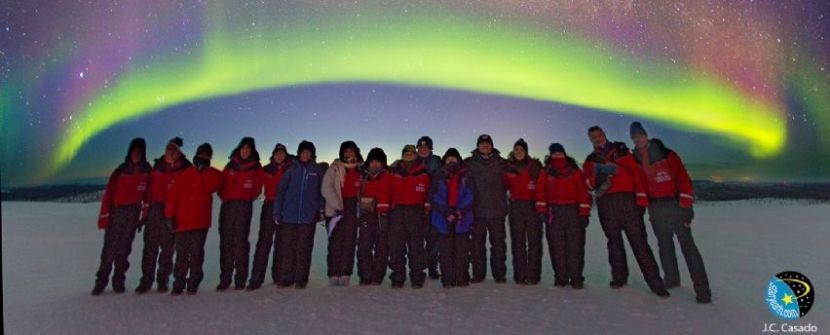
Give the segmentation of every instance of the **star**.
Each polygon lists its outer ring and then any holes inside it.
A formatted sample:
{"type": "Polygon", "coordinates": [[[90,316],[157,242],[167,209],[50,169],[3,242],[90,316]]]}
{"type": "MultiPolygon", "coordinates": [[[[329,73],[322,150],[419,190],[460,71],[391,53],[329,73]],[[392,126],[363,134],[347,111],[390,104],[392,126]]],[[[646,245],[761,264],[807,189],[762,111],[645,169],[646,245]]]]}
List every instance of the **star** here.
{"type": "Polygon", "coordinates": [[[786,293],[782,299],[782,300],[785,304],[789,304],[793,303],[792,297],[793,298],[794,297],[787,294],[786,293]]]}

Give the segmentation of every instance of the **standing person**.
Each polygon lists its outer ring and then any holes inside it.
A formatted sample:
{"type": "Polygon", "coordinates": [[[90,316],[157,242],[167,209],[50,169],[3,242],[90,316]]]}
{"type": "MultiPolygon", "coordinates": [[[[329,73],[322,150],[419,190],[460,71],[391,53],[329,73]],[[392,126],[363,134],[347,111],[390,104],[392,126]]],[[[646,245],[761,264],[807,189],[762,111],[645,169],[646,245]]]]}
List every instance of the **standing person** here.
{"type": "Polygon", "coordinates": [[[491,247],[490,252],[490,266],[495,283],[506,283],[506,242],[505,219],[507,213],[508,203],[506,195],[506,187],[502,177],[506,169],[506,160],[500,156],[500,152],[494,148],[492,139],[487,133],[478,137],[476,150],[472,151],[472,156],[466,159],[464,164],[474,186],[475,194],[474,214],[475,218],[472,229],[472,235],[473,243],[471,253],[471,260],[473,271],[472,283],[478,283],[484,281],[487,272],[486,249],[488,234],[491,247]]]}
{"type": "Polygon", "coordinates": [[[630,135],[636,147],[634,152],[649,199],[649,216],[654,233],[657,237],[661,264],[663,269],[665,287],[670,288],[678,287],[680,283],[679,272],[675,250],[674,237],[676,235],[692,279],[698,303],[711,303],[711,292],[703,260],[692,236],[691,223],[694,216],[693,208],[694,194],[691,180],[681,159],[673,150],[668,149],[659,138],[649,139],[646,131],[639,122],[633,122],[630,127],[630,135]]]}
{"type": "Polygon", "coordinates": [[[509,156],[507,173],[504,174],[510,195],[509,212],[509,220],[512,252],[513,256],[514,281],[518,284],[531,285],[537,284],[541,279],[542,239],[542,222],[536,210],[536,192],[543,167],[537,159],[528,156],[528,145],[523,139],[519,139],[514,145],[513,150],[509,156]]]}
{"type": "Polygon", "coordinates": [[[316,149],[313,143],[304,140],[298,145],[297,156],[297,162],[287,170],[277,186],[277,193],[274,206],[273,219],[278,226],[280,240],[277,242],[281,259],[281,265],[278,269],[278,287],[283,288],[293,286],[299,289],[305,288],[308,282],[316,223],[320,221],[325,201],[321,193],[323,171],[316,161],[316,149]]]}
{"type": "Polygon", "coordinates": [[[263,168],[263,186],[265,197],[261,210],[260,221],[260,228],[253,261],[251,275],[247,290],[255,290],[261,287],[265,277],[269,255],[271,251],[272,246],[274,246],[271,273],[272,280],[276,284],[278,281],[277,273],[280,266],[279,260],[280,256],[278,252],[279,248],[276,244],[279,240],[278,228],[274,223],[273,217],[274,207],[274,201],[276,197],[277,186],[287,170],[292,164],[293,158],[289,155],[285,146],[281,143],[277,143],[273,151],[270,159],[270,163],[263,168]]]}
{"type": "Polygon", "coordinates": [[[402,159],[392,164],[391,171],[391,198],[392,210],[390,216],[390,265],[392,272],[390,277],[393,288],[402,288],[406,278],[406,264],[408,255],[411,284],[413,288],[422,288],[426,277],[424,270],[426,266],[424,239],[429,230],[426,219],[430,209],[430,204],[428,199],[430,179],[425,166],[416,160],[416,149],[414,145],[406,145],[402,151],[402,159]]]}
{"type": "Polygon", "coordinates": [[[169,193],[165,208],[166,223],[169,230],[174,232],[176,255],[173,288],[170,295],[181,295],[186,288],[188,294],[196,294],[203,278],[204,246],[212,217],[213,193],[218,191],[222,184],[224,178],[220,171],[210,166],[213,150],[209,143],[204,143],[198,147],[192,166],[183,171],[176,179],[169,193]]]}
{"type": "Polygon", "coordinates": [[[388,251],[389,227],[388,218],[390,190],[390,176],[387,165],[387,156],[381,148],[373,148],[369,152],[361,173],[361,186],[359,203],[360,209],[358,243],[357,255],[358,259],[358,272],[361,286],[370,285],[380,285],[386,273],[389,255],[388,251]]]}
{"type": "Polygon", "coordinates": [[[135,289],[136,293],[141,294],[150,290],[155,279],[157,283],[158,292],[167,292],[169,278],[173,270],[173,259],[175,248],[173,232],[167,227],[164,213],[165,205],[169,191],[172,187],[176,177],[192,165],[181,151],[183,140],[176,136],[167,143],[164,155],[156,160],[152,170],[149,194],[150,203],[144,235],[144,244],[142,260],[142,275],[139,286],[135,289]],[[158,272],[156,275],[156,266],[158,262],[158,272]]]}
{"type": "Polygon", "coordinates": [[[254,139],[250,137],[244,137],[232,152],[223,171],[224,181],[219,195],[222,200],[219,219],[220,247],[220,282],[216,288],[219,292],[229,288],[233,279],[236,290],[245,289],[248,274],[250,244],[248,240],[253,210],[253,202],[260,194],[262,187],[262,168],[254,139]]]}
{"type": "Polygon", "coordinates": [[[357,229],[359,216],[358,205],[358,197],[361,186],[360,165],[363,160],[358,146],[352,141],[346,141],[340,144],[339,158],[334,160],[323,177],[322,188],[322,194],[326,201],[325,210],[328,225],[334,225],[326,228],[331,231],[329,238],[327,261],[329,282],[330,286],[348,286],[354,265],[357,237],[357,229]]]}
{"type": "Polygon", "coordinates": [[[437,173],[433,182],[431,201],[434,207],[432,214],[432,224],[441,235],[438,241],[441,271],[441,279],[443,287],[469,286],[469,270],[470,230],[474,220],[472,211],[474,191],[464,168],[460,154],[456,148],[449,148],[443,158],[443,166],[437,173]]]}
{"type": "Polygon", "coordinates": [[[146,191],[149,185],[151,167],[146,159],[146,144],[143,138],[135,138],[130,142],[125,160],[112,173],[103,194],[97,228],[105,230],[100,266],[96,274],[97,278],[91,294],[96,296],[101,294],[108,284],[110,273],[113,272],[112,279],[112,286],[115,293],[125,293],[125,274],[129,267],[128,259],[136,232],[140,227],[141,218],[146,216],[144,204],[148,204],[146,191]]]}
{"type": "MultiPolygon", "coordinates": [[[[433,154],[433,140],[427,136],[423,136],[417,140],[417,160],[425,165],[431,178],[434,178],[436,174],[440,169],[442,164],[440,157],[433,154]]],[[[429,224],[430,229],[426,236],[425,243],[425,248],[427,257],[428,275],[431,279],[436,280],[440,278],[440,273],[438,267],[438,248],[437,241],[440,235],[433,225],[429,224]]],[[[427,220],[432,218],[428,215],[427,220]]]]}
{"type": "Polygon", "coordinates": [[[549,154],[544,172],[540,178],[536,193],[537,207],[542,221],[547,223],[546,234],[552,266],[554,271],[555,286],[562,287],[570,285],[575,289],[582,289],[584,285],[583,269],[584,265],[584,251],[586,235],[586,229],[591,208],[591,197],[585,183],[582,172],[574,159],[567,155],[563,146],[558,143],[552,143],[549,147],[549,154]]]}
{"type": "Polygon", "coordinates": [[[583,165],[584,174],[590,189],[594,191],[596,198],[600,223],[608,240],[607,245],[612,273],[611,287],[617,289],[627,284],[628,271],[622,234],[625,233],[639,266],[650,289],[660,297],[669,297],[662,280],[652,251],[647,242],[647,235],[642,218],[641,211],[648,206],[648,199],[642,184],[636,161],[624,143],[608,141],[604,132],[598,125],[588,129],[588,136],[595,150],[586,159],[583,165]]]}

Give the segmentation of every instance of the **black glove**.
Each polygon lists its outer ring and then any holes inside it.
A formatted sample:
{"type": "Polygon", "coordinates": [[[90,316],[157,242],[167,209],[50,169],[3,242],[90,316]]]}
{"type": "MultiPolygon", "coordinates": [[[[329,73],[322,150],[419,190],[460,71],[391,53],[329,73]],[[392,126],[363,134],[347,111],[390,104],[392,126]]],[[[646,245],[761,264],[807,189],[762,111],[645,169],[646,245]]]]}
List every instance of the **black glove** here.
{"type": "Polygon", "coordinates": [[[142,232],[142,228],[146,225],[147,221],[147,219],[145,218],[143,218],[139,220],[138,225],[136,228],[137,233],[138,232],[142,232]]]}
{"type": "Polygon", "coordinates": [[[176,230],[176,222],[174,219],[170,218],[168,218],[167,220],[166,218],[165,224],[170,231],[173,232],[176,230]]]}
{"type": "Polygon", "coordinates": [[[587,216],[580,216],[580,222],[584,225],[582,226],[587,227],[589,224],[589,217],[587,216]]]}
{"type": "Polygon", "coordinates": [[[681,214],[683,222],[686,225],[690,225],[694,217],[694,213],[693,208],[689,207],[691,208],[681,208],[681,214]]]}
{"type": "Polygon", "coordinates": [[[644,217],[646,211],[646,207],[637,206],[638,213],[641,218],[644,217]]]}
{"type": "Polygon", "coordinates": [[[539,213],[539,220],[546,224],[549,222],[550,218],[549,214],[545,212],[546,213],[539,213]]]}

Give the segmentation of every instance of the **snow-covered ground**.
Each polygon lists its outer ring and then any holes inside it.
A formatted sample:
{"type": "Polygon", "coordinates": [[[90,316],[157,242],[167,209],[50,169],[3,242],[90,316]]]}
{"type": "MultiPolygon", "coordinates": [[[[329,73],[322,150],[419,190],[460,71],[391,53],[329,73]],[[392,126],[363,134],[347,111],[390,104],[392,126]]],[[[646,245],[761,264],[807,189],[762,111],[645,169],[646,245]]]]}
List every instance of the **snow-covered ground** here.
{"type": "MultiPolygon", "coordinates": [[[[766,322],[781,322],[769,312],[763,298],[768,278],[783,270],[796,270],[810,277],[815,287],[817,303],[806,317],[790,324],[814,324],[822,334],[830,332],[829,296],[830,270],[827,241],[830,236],[830,205],[778,200],[755,200],[697,204],[694,233],[710,276],[714,302],[709,305],[696,305],[685,265],[681,259],[683,287],[672,290],[672,298],[662,300],[649,292],[632,257],[628,257],[631,270],[630,285],[620,290],[610,290],[605,240],[594,214],[589,228],[586,250],[586,290],[553,287],[549,258],[545,254],[542,284],[531,287],[488,282],[465,288],[445,290],[436,282],[428,282],[424,289],[391,290],[387,279],[382,287],[327,287],[325,276],[325,234],[322,228],[317,231],[310,285],[306,290],[278,289],[270,284],[255,292],[237,291],[218,293],[213,290],[218,280],[218,236],[215,226],[210,232],[206,247],[205,280],[198,295],[174,297],[153,292],[139,297],[132,293],[140,275],[140,237],[134,242],[126,294],[118,295],[108,290],[100,297],[90,296],[104,234],[95,228],[98,204],[2,202],[2,251],[4,326],[5,334],[175,334],[192,333],[215,334],[247,333],[256,334],[287,333],[499,333],[543,334],[564,333],[647,333],[732,334],[761,333],[766,322]]],[[[251,240],[254,244],[258,223],[254,223],[251,240]]],[[[656,253],[656,243],[649,228],[651,243],[656,253]]]]}

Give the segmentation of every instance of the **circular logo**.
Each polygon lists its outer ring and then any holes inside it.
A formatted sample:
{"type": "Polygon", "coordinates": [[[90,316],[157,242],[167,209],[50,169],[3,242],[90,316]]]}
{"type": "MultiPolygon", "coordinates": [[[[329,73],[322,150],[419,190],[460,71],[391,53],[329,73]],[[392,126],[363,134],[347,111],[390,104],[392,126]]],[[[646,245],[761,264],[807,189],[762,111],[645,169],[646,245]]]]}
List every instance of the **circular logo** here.
{"type": "Polygon", "coordinates": [[[772,313],[782,319],[787,320],[796,320],[806,315],[812,307],[814,301],[815,291],[809,279],[801,273],[793,271],[782,272],[771,278],[768,284],[766,292],[766,301],[769,308],[772,313]]]}

